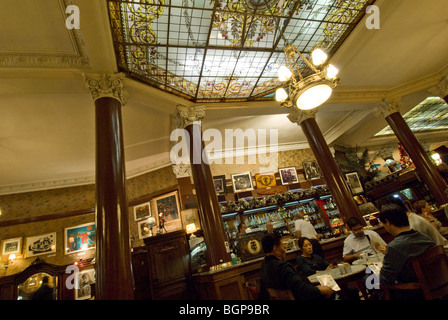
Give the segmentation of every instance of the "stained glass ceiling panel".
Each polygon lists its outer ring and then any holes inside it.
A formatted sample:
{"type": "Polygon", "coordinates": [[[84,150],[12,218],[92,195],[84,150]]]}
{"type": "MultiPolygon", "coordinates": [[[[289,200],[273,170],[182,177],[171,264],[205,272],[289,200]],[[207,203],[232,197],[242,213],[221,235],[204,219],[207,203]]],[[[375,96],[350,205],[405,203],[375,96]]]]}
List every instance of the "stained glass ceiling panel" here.
{"type": "MultiPolygon", "coordinates": [[[[403,116],[408,125],[413,132],[423,132],[448,129],[448,106],[444,100],[438,97],[429,97],[409,111],[405,114],[403,116]]],[[[389,125],[374,135],[376,136],[392,135],[393,132],[389,125]]]]}
{"type": "Polygon", "coordinates": [[[344,40],[364,15],[366,6],[372,4],[375,0],[157,0],[108,0],[108,7],[115,50],[119,69],[130,77],[160,89],[196,102],[215,101],[243,101],[272,99],[272,92],[282,84],[276,80],[278,67],[284,64],[283,50],[285,43],[293,43],[306,57],[316,47],[322,48],[331,57],[344,40]]]}

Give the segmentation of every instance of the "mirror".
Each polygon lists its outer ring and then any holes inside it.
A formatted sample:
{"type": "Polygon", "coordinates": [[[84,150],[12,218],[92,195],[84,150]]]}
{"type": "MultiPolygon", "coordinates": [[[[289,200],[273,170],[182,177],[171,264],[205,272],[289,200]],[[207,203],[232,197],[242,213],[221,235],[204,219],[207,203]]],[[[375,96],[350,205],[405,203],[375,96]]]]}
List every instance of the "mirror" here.
{"type": "Polygon", "coordinates": [[[31,276],[25,281],[18,285],[17,298],[19,300],[57,300],[57,287],[58,289],[57,281],[57,277],[54,277],[46,273],[36,273],[31,276]]]}

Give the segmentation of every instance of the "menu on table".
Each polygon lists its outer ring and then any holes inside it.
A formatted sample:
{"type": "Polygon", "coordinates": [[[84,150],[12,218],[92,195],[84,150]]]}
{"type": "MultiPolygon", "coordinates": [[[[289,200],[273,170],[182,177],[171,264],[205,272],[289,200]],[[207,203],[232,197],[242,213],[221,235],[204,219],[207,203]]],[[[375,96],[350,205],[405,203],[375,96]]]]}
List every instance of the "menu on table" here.
{"type": "Polygon", "coordinates": [[[318,280],[321,285],[330,287],[333,291],[339,291],[340,289],[340,288],[334,279],[330,274],[325,274],[321,275],[316,275],[317,280],[318,280]]]}

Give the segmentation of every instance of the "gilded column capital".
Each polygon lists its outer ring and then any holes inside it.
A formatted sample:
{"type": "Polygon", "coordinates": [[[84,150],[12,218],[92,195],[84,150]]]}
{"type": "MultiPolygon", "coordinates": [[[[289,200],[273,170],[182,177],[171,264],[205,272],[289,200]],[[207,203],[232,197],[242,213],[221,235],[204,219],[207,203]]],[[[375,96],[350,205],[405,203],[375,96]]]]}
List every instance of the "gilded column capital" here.
{"type": "Polygon", "coordinates": [[[100,98],[105,97],[111,97],[116,99],[121,102],[122,106],[126,105],[127,101],[128,94],[124,87],[124,80],[125,76],[124,73],[111,74],[97,73],[84,73],[83,76],[85,80],[86,87],[91,91],[92,97],[94,101],[100,98]]]}
{"type": "Polygon", "coordinates": [[[182,163],[178,164],[173,164],[172,167],[173,171],[176,176],[176,178],[179,178],[188,177],[192,175],[191,169],[191,165],[186,163],[182,163]]]}
{"type": "Polygon", "coordinates": [[[393,113],[400,112],[400,110],[402,103],[401,98],[391,98],[389,99],[384,99],[382,104],[381,104],[375,108],[374,107],[373,114],[377,117],[381,117],[385,118],[393,113]]]}
{"type": "Polygon", "coordinates": [[[315,118],[317,112],[317,108],[309,110],[301,110],[296,107],[293,107],[290,112],[288,116],[287,116],[290,121],[299,125],[304,121],[308,119],[315,118]]]}
{"type": "Polygon", "coordinates": [[[440,81],[438,84],[433,87],[432,87],[429,89],[428,90],[430,93],[443,99],[448,96],[448,75],[445,75],[440,81]]]}
{"type": "Polygon", "coordinates": [[[184,128],[188,126],[189,125],[193,124],[193,122],[200,122],[203,118],[205,115],[205,106],[190,106],[178,105],[177,108],[177,115],[178,125],[180,128],[184,128]]]}

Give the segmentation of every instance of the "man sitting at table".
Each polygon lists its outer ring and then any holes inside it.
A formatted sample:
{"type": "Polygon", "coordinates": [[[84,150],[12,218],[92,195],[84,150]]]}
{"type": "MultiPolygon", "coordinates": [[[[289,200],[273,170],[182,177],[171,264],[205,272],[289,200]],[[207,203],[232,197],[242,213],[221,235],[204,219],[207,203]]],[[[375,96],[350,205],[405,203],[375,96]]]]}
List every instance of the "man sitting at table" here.
{"type": "Polygon", "coordinates": [[[386,248],[386,244],[379,234],[372,230],[364,230],[364,227],[358,219],[354,217],[348,218],[347,225],[352,233],[345,239],[343,249],[343,261],[350,263],[359,258],[362,253],[366,253],[370,255],[374,255],[378,253],[384,253],[386,248]]]}
{"type": "MultiPolygon", "coordinates": [[[[397,283],[406,283],[417,282],[417,278],[412,265],[412,259],[422,254],[428,249],[435,245],[435,242],[425,235],[410,228],[408,217],[404,208],[396,204],[386,204],[381,209],[379,219],[383,223],[384,227],[394,238],[387,246],[386,253],[384,257],[379,279],[381,285],[391,285],[397,283]]],[[[391,293],[391,299],[404,299],[408,300],[413,299],[424,299],[423,293],[419,290],[396,290],[391,293]]]]}
{"type": "Polygon", "coordinates": [[[265,258],[261,266],[260,273],[260,294],[259,299],[264,300],[270,299],[267,288],[272,288],[284,290],[290,290],[296,300],[318,300],[331,298],[333,291],[329,286],[315,286],[310,283],[295,271],[293,267],[289,262],[285,261],[286,255],[286,251],[279,235],[275,234],[266,234],[262,240],[262,247],[265,254],[265,258]]]}

